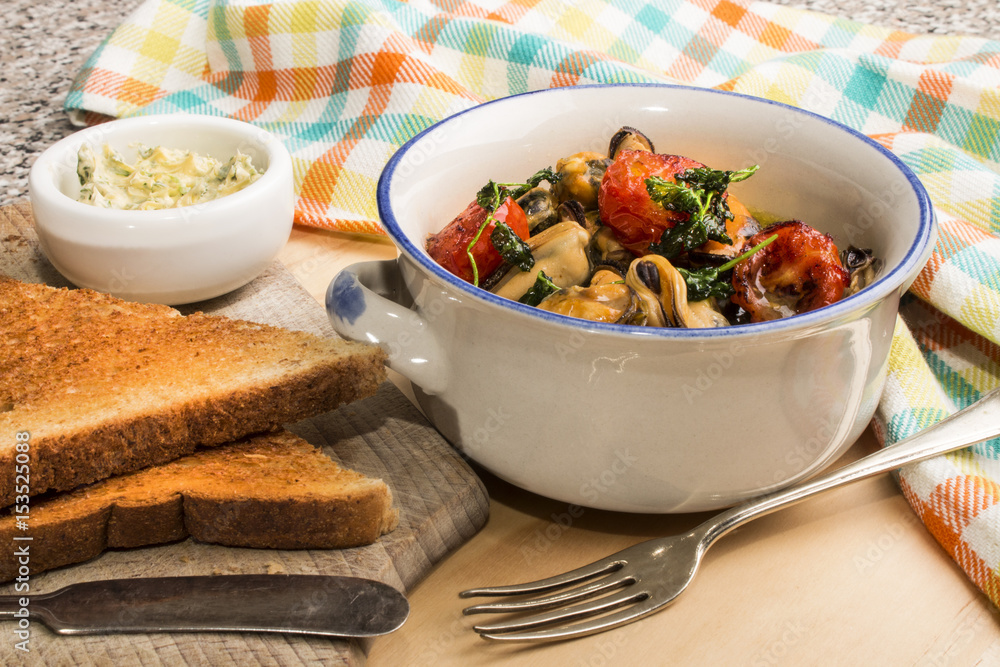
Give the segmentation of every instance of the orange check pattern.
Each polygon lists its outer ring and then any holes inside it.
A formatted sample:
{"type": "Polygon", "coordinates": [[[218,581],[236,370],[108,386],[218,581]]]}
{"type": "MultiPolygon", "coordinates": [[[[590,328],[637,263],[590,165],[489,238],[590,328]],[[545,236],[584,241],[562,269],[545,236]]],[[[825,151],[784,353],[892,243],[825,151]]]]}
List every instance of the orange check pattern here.
{"type": "MultiPolygon", "coordinates": [[[[975,38],[918,36],[761,2],[739,0],[357,0],[146,0],[103,44],[77,76],[65,105],[75,117],[91,124],[104,118],[151,113],[198,113],[230,116],[255,123],[280,137],[292,152],[297,190],[296,222],[343,231],[380,233],[373,190],[382,167],[400,144],[440,119],[488,99],[555,86],[625,82],[675,82],[731,90],[787,103],[825,115],[878,139],[915,171],[930,192],[942,231],[935,252],[914,286],[898,321],[885,392],[876,418],[876,432],[887,445],[926,427],[1000,383],[1000,43],[975,38]]],[[[926,526],[992,600],[1000,605],[997,574],[1000,563],[1000,442],[994,441],[903,470],[900,485],[926,526]]]]}

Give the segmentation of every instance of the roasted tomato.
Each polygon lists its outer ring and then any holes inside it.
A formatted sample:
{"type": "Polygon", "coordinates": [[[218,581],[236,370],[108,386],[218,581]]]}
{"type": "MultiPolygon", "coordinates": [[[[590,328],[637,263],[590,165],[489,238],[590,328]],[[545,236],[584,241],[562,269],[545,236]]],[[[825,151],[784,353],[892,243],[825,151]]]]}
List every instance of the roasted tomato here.
{"type": "Polygon", "coordinates": [[[636,255],[644,254],[650,244],[658,241],[665,230],[690,218],[688,213],[667,210],[652,200],[647,191],[645,181],[655,175],[673,181],[675,175],[688,169],[702,167],[701,163],[682,156],[652,153],[644,151],[621,150],[605,172],[598,195],[598,207],[602,222],[614,230],[616,236],[622,244],[636,255]]]}
{"type": "Polygon", "coordinates": [[[753,322],[765,321],[810,311],[839,301],[849,283],[849,275],[841,263],[838,250],[831,237],[801,222],[793,220],[776,224],[762,230],[747,241],[747,246],[753,246],[777,234],[775,240],[733,268],[732,283],[736,293],[730,299],[749,313],[753,322]]]}
{"type": "MultiPolygon", "coordinates": [[[[428,237],[426,247],[430,256],[448,271],[468,282],[474,282],[474,272],[466,250],[487,218],[488,213],[477,202],[472,202],[467,208],[441,231],[428,237]]],[[[496,222],[491,222],[482,233],[471,251],[476,264],[479,281],[485,279],[503,263],[503,259],[490,240],[490,235],[496,226],[496,222]]],[[[529,235],[527,219],[523,209],[509,196],[494,214],[494,219],[510,226],[515,233],[523,239],[527,239],[529,235]]]]}

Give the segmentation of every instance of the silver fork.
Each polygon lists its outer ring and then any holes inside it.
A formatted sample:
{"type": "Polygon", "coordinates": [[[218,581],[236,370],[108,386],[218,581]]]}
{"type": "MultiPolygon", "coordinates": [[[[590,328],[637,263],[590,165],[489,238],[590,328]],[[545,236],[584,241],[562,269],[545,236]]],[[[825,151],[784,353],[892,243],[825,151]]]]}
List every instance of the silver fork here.
{"type": "Polygon", "coordinates": [[[691,582],[705,553],[716,540],[748,521],[791,505],[822,492],[948,452],[966,447],[1000,435],[1000,389],[995,389],[967,408],[908,438],[823,476],[752,500],[723,512],[682,535],[650,540],[625,549],[615,554],[564,574],[524,584],[471,589],[461,592],[460,597],[544,594],[540,596],[508,602],[474,605],[463,610],[465,614],[487,613],[540,612],[492,624],[474,626],[475,631],[487,639],[514,641],[553,640],[581,637],[615,628],[648,616],[673,602],[691,582]]]}

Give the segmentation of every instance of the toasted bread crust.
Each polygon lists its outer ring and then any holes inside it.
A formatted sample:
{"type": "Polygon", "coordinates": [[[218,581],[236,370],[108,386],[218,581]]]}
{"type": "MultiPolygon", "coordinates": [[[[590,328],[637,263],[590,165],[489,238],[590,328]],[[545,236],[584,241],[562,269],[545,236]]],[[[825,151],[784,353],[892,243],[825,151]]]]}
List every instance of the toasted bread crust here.
{"type": "MultiPolygon", "coordinates": [[[[49,569],[90,559],[108,548],[128,548],[174,541],[190,536],[201,541],[233,546],[288,549],[353,547],[368,544],[395,527],[399,520],[388,488],[382,481],[342,468],[310,444],[284,430],[201,451],[173,462],[111,479],[33,503],[30,508],[30,573],[36,574],[49,569]]],[[[15,536],[19,534],[14,515],[0,517],[0,582],[18,577],[15,536]]]]}
{"type": "Polygon", "coordinates": [[[376,347],[198,313],[185,317],[169,307],[125,302],[90,290],[69,290],[19,282],[0,276],[0,447],[0,507],[12,504],[24,485],[32,496],[50,490],[63,490],[188,455],[201,445],[216,445],[323,412],[374,393],[385,377],[383,352],[376,347]],[[14,444],[17,432],[30,433],[30,485],[16,484],[14,444]]]}

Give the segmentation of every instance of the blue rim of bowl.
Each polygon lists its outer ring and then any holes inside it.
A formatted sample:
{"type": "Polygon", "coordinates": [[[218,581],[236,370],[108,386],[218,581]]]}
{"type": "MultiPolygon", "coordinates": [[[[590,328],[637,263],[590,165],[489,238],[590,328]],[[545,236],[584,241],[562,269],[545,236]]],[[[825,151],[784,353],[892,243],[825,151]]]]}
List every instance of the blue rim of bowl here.
{"type": "MultiPolygon", "coordinates": [[[[919,269],[914,265],[932,240],[934,223],[930,198],[916,174],[895,155],[870,138],[841,123],[815,113],[778,102],[734,92],[680,85],[649,83],[630,83],[575,86],[531,91],[496,99],[456,113],[426,128],[400,147],[385,166],[378,181],[376,197],[379,214],[386,231],[403,253],[437,279],[479,301],[539,320],[583,330],[632,336],[650,336],[668,338],[708,338],[754,336],[774,331],[802,329],[821,323],[833,321],[854,311],[871,307],[900,286],[910,272],[919,269]],[[825,307],[806,313],[772,321],[706,329],[662,328],[595,322],[556,314],[501,297],[470,284],[447,271],[411,242],[398,223],[390,202],[390,188],[394,172],[410,148],[428,134],[462,116],[487,106],[506,103],[516,98],[550,94],[567,94],[571,90],[596,88],[658,88],[737,97],[757,103],[774,105],[810,117],[846,132],[887,158],[904,176],[916,196],[920,211],[920,219],[916,237],[901,261],[888,273],[879,277],[874,284],[847,298],[825,307]]],[[[450,221],[442,221],[442,228],[450,221]]]]}

